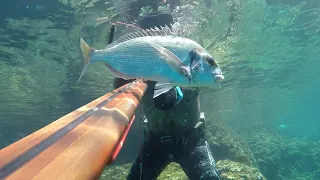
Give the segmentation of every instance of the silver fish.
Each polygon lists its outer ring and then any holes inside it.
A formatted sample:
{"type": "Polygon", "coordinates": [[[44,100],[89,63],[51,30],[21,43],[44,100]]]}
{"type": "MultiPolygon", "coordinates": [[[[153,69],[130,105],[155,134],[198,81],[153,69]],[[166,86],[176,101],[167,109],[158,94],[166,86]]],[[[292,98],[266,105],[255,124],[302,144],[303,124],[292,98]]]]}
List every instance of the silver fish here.
{"type": "Polygon", "coordinates": [[[140,79],[152,81],[156,81],[154,98],[168,91],[173,87],[178,85],[184,87],[209,87],[211,88],[220,87],[219,81],[225,80],[221,70],[216,60],[202,47],[194,41],[183,37],[175,36],[168,27],[160,29],[142,30],[138,32],[128,34],[120,38],[116,41],[112,43],[102,50],[97,50],[92,48],[80,37],[80,46],[84,62],[84,67],[78,81],[78,83],[86,70],[89,64],[96,62],[103,62],[111,71],[116,76],[125,79],[140,79]]]}

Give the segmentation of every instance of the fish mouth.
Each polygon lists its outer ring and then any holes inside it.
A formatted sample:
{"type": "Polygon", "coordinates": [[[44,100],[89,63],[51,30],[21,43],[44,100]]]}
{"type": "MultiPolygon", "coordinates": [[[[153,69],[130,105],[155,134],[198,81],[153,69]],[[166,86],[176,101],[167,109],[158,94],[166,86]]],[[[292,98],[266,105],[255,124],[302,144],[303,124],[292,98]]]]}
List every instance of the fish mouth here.
{"type": "Polygon", "coordinates": [[[214,74],[214,77],[216,81],[220,82],[224,80],[225,79],[223,75],[221,74],[214,74]]]}
{"type": "Polygon", "coordinates": [[[220,68],[216,68],[213,72],[212,70],[212,75],[214,78],[214,80],[220,82],[224,80],[225,79],[220,68]]]}
{"type": "Polygon", "coordinates": [[[223,87],[221,86],[221,82],[225,79],[223,75],[221,74],[215,74],[214,77],[215,84],[216,84],[218,88],[219,88],[223,87]]]}

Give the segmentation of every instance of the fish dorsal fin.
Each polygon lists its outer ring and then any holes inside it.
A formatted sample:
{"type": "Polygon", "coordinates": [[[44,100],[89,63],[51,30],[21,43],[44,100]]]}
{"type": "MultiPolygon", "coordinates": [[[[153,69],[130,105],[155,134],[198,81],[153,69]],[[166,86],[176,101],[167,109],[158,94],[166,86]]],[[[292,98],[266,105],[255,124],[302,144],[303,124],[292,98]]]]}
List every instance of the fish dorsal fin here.
{"type": "Polygon", "coordinates": [[[142,29],[138,31],[130,33],[120,37],[120,38],[108,45],[107,47],[111,47],[118,44],[135,38],[151,36],[160,36],[175,35],[167,25],[165,26],[160,28],[160,29],[157,27],[149,29],[143,30],[145,29],[142,29]]]}

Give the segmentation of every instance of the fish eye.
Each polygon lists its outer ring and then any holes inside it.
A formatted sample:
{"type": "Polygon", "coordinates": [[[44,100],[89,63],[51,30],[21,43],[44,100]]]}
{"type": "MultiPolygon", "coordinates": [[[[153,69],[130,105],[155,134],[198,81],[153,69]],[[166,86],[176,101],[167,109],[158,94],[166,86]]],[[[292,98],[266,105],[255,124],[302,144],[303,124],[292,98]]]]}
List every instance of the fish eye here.
{"type": "Polygon", "coordinates": [[[207,57],[205,58],[209,65],[210,64],[212,66],[218,66],[217,61],[212,57],[207,57]]]}

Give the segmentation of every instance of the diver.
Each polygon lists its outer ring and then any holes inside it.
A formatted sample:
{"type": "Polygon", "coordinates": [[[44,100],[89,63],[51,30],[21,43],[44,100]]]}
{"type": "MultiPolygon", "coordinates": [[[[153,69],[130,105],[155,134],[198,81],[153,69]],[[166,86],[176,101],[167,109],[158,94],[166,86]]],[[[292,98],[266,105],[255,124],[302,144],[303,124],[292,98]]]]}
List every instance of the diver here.
{"type": "MultiPolygon", "coordinates": [[[[146,128],[145,137],[140,152],[137,157],[131,168],[127,178],[129,180],[136,180],[140,179],[147,180],[152,180],[157,178],[168,164],[172,162],[178,163],[186,174],[190,180],[196,180],[200,179],[205,180],[220,180],[214,159],[205,135],[205,124],[203,115],[200,111],[199,88],[191,88],[175,87],[160,96],[153,98],[154,89],[156,82],[147,81],[148,88],[141,102],[143,113],[146,118],[146,128]]],[[[165,24],[169,26],[173,19],[170,13],[154,12],[143,17],[139,23],[142,28],[147,29],[162,26],[165,24]]],[[[119,78],[115,78],[113,85],[117,88],[132,81],[119,78]]]]}

